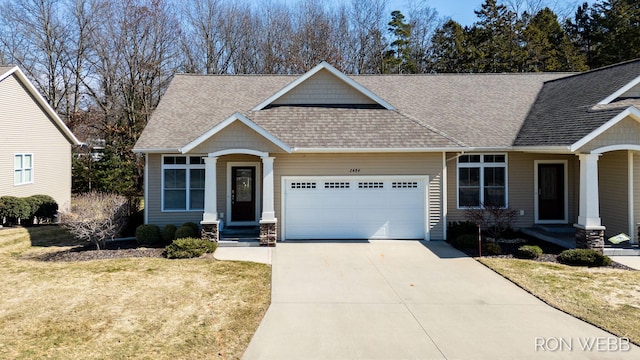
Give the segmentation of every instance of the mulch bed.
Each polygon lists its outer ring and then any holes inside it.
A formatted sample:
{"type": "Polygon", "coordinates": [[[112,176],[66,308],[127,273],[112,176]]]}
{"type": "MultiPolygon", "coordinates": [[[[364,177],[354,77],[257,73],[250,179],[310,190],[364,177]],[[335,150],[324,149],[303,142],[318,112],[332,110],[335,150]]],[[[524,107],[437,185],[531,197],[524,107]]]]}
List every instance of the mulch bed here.
{"type": "Polygon", "coordinates": [[[164,253],[164,248],[156,248],[138,247],[136,241],[113,241],[107,242],[105,249],[100,250],[96,250],[95,246],[91,245],[80,246],[67,250],[49,253],[35,257],[39,260],[44,261],[84,261],[106,259],[128,258],[141,257],[147,257],[162,258],[164,253]]]}
{"type": "MultiPolygon", "coordinates": [[[[556,256],[566,249],[557,245],[533,238],[523,238],[518,241],[503,243],[505,242],[499,242],[502,250],[502,255],[489,255],[483,252],[482,256],[489,258],[516,258],[514,255],[519,247],[523,245],[537,245],[543,250],[543,254],[539,257],[531,260],[535,261],[551,263],[559,263],[556,256]]],[[[615,257],[612,257],[613,263],[609,266],[603,266],[603,268],[611,268],[616,269],[636,271],[636,270],[625,265],[615,262],[615,257]]],[[[478,257],[478,248],[473,249],[458,249],[471,257],[478,257]]]]}

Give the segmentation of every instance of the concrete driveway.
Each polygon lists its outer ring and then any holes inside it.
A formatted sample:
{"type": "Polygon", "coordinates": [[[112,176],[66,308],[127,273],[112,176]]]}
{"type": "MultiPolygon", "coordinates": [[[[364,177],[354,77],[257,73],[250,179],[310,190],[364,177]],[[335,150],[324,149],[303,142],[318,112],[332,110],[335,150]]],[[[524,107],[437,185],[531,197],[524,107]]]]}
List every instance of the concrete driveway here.
{"type": "Polygon", "coordinates": [[[535,359],[636,359],[640,357],[640,349],[610,334],[550,307],[485,267],[442,242],[394,241],[365,242],[280,243],[273,254],[273,280],[272,303],[242,359],[535,359]],[[591,350],[583,350],[587,343],[593,345],[591,350]]]}

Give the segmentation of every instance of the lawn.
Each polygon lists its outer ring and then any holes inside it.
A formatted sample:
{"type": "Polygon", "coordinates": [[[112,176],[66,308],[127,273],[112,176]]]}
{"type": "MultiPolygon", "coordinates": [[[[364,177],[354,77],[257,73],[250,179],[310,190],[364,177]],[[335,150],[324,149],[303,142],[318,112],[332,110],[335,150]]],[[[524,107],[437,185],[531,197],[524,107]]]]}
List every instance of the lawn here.
{"type": "Polygon", "coordinates": [[[205,358],[236,359],[241,357],[269,305],[271,269],[268,265],[242,262],[225,262],[211,259],[171,260],[160,258],[138,258],[67,262],[47,262],[36,260],[37,256],[47,252],[61,251],[75,245],[74,240],[62,230],[54,226],[0,229],[0,344],[0,358],[23,359],[43,358],[64,359],[197,359],[205,358]]]}
{"type": "Polygon", "coordinates": [[[640,344],[640,271],[633,271],[605,268],[574,267],[558,264],[515,259],[491,258],[478,258],[482,263],[554,307],[606,330],[620,337],[626,337],[636,344],[640,344]]]}

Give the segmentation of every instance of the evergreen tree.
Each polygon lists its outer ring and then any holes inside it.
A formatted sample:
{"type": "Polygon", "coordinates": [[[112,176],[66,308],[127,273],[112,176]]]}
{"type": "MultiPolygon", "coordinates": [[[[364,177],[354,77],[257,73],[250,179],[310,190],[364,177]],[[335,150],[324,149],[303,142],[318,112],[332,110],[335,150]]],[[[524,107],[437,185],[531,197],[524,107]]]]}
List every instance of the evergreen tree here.
{"type": "Polygon", "coordinates": [[[523,33],[525,42],[526,58],[524,71],[544,72],[563,71],[582,71],[587,69],[584,55],[578,53],[569,40],[568,36],[559,24],[556,14],[548,8],[545,8],[532,17],[523,33]]]}
{"type": "Polygon", "coordinates": [[[593,9],[589,7],[589,4],[585,2],[577,8],[573,19],[567,19],[565,23],[565,28],[570,40],[576,49],[586,57],[586,63],[589,67],[593,64],[593,60],[595,43],[596,26],[593,15],[593,9]]]}
{"type": "Polygon", "coordinates": [[[396,10],[391,13],[392,20],[387,24],[389,25],[388,30],[391,34],[393,40],[390,45],[390,50],[387,51],[384,58],[384,69],[386,73],[415,73],[416,69],[415,63],[411,57],[410,39],[411,37],[411,25],[405,21],[405,17],[400,11],[396,10]]]}
{"type": "Polygon", "coordinates": [[[437,30],[432,39],[431,53],[430,54],[431,70],[438,73],[456,73],[472,71],[469,65],[470,50],[468,42],[468,36],[466,31],[460,24],[453,20],[448,20],[442,27],[437,30]]]}
{"type": "Polygon", "coordinates": [[[520,36],[522,25],[516,13],[508,10],[506,6],[501,4],[497,4],[496,0],[486,0],[479,11],[474,11],[479,20],[471,30],[471,38],[475,46],[477,61],[476,72],[516,72],[521,70],[524,55],[520,45],[521,41],[520,36]]]}

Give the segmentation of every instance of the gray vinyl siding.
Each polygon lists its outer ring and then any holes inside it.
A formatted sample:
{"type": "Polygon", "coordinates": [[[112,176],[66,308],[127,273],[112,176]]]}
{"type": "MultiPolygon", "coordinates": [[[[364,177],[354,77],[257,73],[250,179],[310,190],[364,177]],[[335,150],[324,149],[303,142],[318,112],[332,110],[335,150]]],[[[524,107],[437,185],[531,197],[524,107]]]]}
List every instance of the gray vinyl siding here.
{"type": "MultiPolygon", "coordinates": [[[[431,241],[444,239],[442,179],[442,153],[434,154],[403,153],[401,154],[270,154],[275,157],[274,166],[274,195],[276,216],[279,220],[281,213],[281,188],[282,176],[344,176],[350,174],[350,169],[360,169],[356,176],[377,175],[429,175],[428,209],[431,241]]],[[[149,163],[148,198],[146,202],[148,209],[148,222],[161,226],[168,223],[178,225],[187,221],[199,222],[202,218],[202,211],[194,212],[162,212],[161,207],[161,154],[149,154],[149,163]]],[[[217,210],[219,214],[227,214],[227,168],[229,162],[242,162],[261,163],[261,158],[248,155],[230,155],[219,157],[216,165],[217,181],[217,210]]],[[[261,186],[262,171],[257,171],[257,185],[261,186]]]]}
{"type": "Polygon", "coordinates": [[[53,197],[59,205],[60,210],[65,210],[69,207],[71,199],[71,146],[70,142],[17,78],[12,75],[0,81],[0,133],[2,138],[0,142],[0,196],[8,195],[12,196],[23,197],[39,194],[45,194],[53,197]],[[33,183],[18,185],[14,185],[14,156],[17,153],[33,154],[33,183]]]}
{"type": "Polygon", "coordinates": [[[198,153],[206,154],[228,149],[247,149],[268,152],[279,152],[283,150],[279,148],[270,141],[247,126],[239,121],[235,121],[191,151],[191,153],[198,153]]]}
{"type": "Polygon", "coordinates": [[[275,105],[324,104],[375,104],[375,102],[350,86],[345,86],[345,83],[327,70],[322,70],[315,74],[304,82],[281,97],[272,103],[275,105]]]}
{"type": "Polygon", "coordinates": [[[640,154],[636,153],[633,153],[633,172],[634,176],[633,193],[633,198],[634,224],[633,222],[634,230],[633,234],[637,244],[640,239],[638,232],[638,224],[640,224],[640,154]]]}
{"type": "Polygon", "coordinates": [[[602,223],[606,228],[605,232],[607,237],[629,232],[628,219],[629,219],[628,188],[628,151],[616,151],[614,152],[606,153],[601,156],[598,163],[600,214],[602,223]]]}
{"type": "MultiPolygon", "coordinates": [[[[577,185],[579,181],[579,163],[574,155],[553,155],[509,152],[507,156],[508,198],[508,207],[519,211],[512,226],[516,229],[525,228],[533,226],[535,221],[535,199],[536,193],[534,188],[535,180],[535,160],[567,161],[568,173],[568,224],[574,224],[577,220],[579,189],[577,185]],[[520,211],[524,211],[524,215],[520,215],[520,211]]],[[[448,203],[448,212],[447,221],[466,221],[465,209],[458,209],[457,202],[457,161],[455,153],[447,153],[448,185],[447,191],[448,203]]]]}
{"type": "Polygon", "coordinates": [[[275,203],[276,217],[280,219],[281,209],[281,188],[282,176],[341,176],[404,175],[429,175],[428,211],[430,234],[430,240],[444,240],[444,221],[442,207],[442,174],[442,153],[429,154],[419,153],[400,153],[398,154],[297,154],[276,156],[274,164],[275,182],[275,203]],[[350,173],[350,169],[359,169],[359,173],[350,173]]]}

